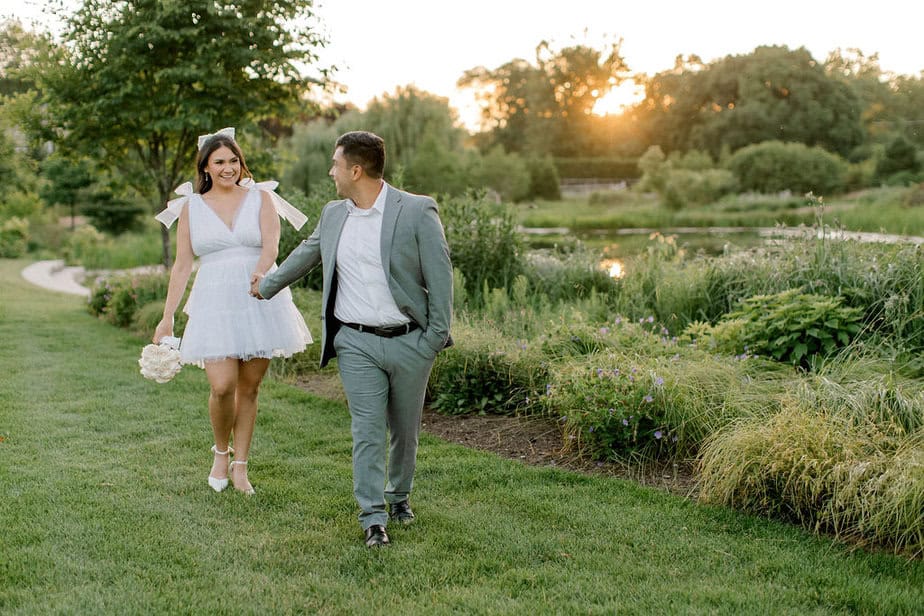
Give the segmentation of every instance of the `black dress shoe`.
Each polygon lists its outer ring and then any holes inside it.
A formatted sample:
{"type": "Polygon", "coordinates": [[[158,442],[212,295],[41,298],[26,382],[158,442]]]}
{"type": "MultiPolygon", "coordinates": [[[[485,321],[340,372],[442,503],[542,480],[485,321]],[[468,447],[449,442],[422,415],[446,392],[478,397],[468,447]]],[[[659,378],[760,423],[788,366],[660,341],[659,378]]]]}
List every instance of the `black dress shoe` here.
{"type": "Polygon", "coordinates": [[[380,525],[373,525],[365,530],[365,545],[368,547],[386,546],[390,544],[390,541],[384,526],[380,525]]]}
{"type": "Polygon", "coordinates": [[[415,516],[409,504],[408,500],[390,504],[390,518],[402,525],[409,525],[414,522],[415,516]]]}

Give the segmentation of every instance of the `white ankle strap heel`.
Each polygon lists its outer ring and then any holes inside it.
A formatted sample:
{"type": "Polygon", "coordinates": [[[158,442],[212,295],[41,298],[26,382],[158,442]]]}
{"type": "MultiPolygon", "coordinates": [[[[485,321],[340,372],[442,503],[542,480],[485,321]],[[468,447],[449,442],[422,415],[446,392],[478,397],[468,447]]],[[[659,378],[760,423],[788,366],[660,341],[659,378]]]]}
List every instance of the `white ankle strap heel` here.
{"type": "MultiPolygon", "coordinates": [[[[229,484],[229,477],[221,478],[216,478],[209,475],[208,480],[208,484],[214,491],[219,492],[223,491],[229,484]]],[[[210,450],[216,455],[228,455],[233,454],[233,450],[230,446],[226,451],[219,451],[215,445],[213,445],[210,450]]],[[[229,469],[230,471],[230,464],[229,469]]]]}

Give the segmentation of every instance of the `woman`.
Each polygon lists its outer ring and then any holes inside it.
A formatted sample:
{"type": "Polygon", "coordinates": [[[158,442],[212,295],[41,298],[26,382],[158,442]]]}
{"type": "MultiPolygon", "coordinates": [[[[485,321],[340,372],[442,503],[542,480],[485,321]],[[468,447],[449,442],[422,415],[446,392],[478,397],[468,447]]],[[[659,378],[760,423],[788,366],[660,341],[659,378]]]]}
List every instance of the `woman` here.
{"type": "Polygon", "coordinates": [[[178,218],[176,258],[170,276],[163,316],[152,337],[155,343],[173,334],[174,315],[185,291],[196,256],[201,264],[184,310],[189,316],[180,347],[181,362],[203,367],[210,385],[208,407],[214,437],[213,462],[208,478],[209,487],[220,493],[230,484],[245,495],[255,493],[247,474],[247,462],[256,418],[258,390],[272,357],[288,357],[303,350],[313,340],[289,293],[264,303],[249,295],[250,278],[274,271],[280,235],[280,214],[299,228],[306,217],[272,192],[275,182],[255,185],[234,136],[233,128],[199,138],[196,193],[188,183],[176,190],[187,196],[171,201],[157,218],[169,228],[178,218]]]}

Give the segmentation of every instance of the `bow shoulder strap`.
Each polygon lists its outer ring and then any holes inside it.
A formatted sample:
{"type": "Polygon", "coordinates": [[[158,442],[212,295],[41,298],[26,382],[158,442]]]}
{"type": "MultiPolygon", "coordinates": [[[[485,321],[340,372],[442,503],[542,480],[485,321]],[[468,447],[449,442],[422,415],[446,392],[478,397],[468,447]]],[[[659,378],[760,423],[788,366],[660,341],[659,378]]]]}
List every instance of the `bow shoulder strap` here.
{"type": "Polygon", "coordinates": [[[273,205],[278,215],[287,221],[297,230],[301,228],[307,220],[307,216],[274,192],[279,183],[273,180],[256,183],[251,179],[247,178],[239,183],[243,186],[255,188],[269,194],[273,205]]]}
{"type": "Polygon", "coordinates": [[[193,187],[191,182],[186,182],[175,189],[175,193],[181,196],[168,202],[165,209],[155,216],[156,219],[169,229],[176,220],[188,202],[190,197],[193,193],[193,187]]]}

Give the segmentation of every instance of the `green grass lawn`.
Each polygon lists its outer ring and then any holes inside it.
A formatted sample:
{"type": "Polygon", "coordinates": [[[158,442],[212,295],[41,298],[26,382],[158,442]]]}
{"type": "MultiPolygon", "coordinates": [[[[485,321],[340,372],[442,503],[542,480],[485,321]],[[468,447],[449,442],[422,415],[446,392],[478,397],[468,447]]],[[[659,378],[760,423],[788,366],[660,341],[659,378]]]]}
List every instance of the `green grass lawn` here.
{"type": "Polygon", "coordinates": [[[924,563],[846,546],[784,524],[706,506],[624,481],[526,465],[423,436],[413,503],[419,520],[413,527],[393,529],[393,547],[376,551],[363,548],[351,491],[349,421],[345,405],[313,397],[282,381],[265,383],[249,472],[258,494],[250,499],[230,490],[217,495],[206,486],[211,442],[205,403],[208,385],[201,370],[187,367],[173,382],[161,385],[142,379],[136,361],[144,341],[89,316],[81,299],[33,288],[18,275],[26,261],[0,261],[0,614],[400,613],[405,614],[751,614],[912,614],[924,604],[924,563]]]}

